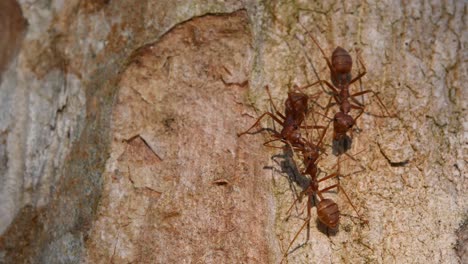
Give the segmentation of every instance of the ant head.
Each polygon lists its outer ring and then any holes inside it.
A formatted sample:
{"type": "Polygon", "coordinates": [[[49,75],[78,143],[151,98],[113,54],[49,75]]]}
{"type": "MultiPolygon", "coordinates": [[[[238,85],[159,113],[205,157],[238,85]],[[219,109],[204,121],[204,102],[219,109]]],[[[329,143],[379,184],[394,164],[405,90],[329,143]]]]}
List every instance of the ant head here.
{"type": "Polygon", "coordinates": [[[310,163],[310,162],[315,163],[319,157],[319,149],[315,146],[310,146],[308,145],[304,147],[303,154],[305,162],[310,163]]]}
{"type": "Polygon", "coordinates": [[[308,162],[306,163],[311,163],[309,162],[315,163],[319,157],[319,155],[318,151],[314,149],[313,151],[312,149],[304,153],[304,160],[308,162]]]}
{"type": "Polygon", "coordinates": [[[285,103],[286,109],[292,111],[294,111],[298,113],[305,113],[307,112],[308,102],[308,97],[306,94],[297,92],[289,92],[288,94],[288,98],[285,103]]]}
{"type": "Polygon", "coordinates": [[[354,126],[355,122],[353,118],[349,115],[345,113],[341,112],[339,112],[335,114],[334,119],[334,131],[337,133],[345,133],[354,126]]]}
{"type": "Polygon", "coordinates": [[[292,125],[284,126],[281,132],[281,135],[283,135],[283,139],[292,142],[296,142],[301,139],[301,135],[299,129],[299,127],[295,124],[292,125]]]}
{"type": "Polygon", "coordinates": [[[338,47],[333,51],[332,56],[332,64],[336,72],[341,74],[348,73],[351,71],[352,65],[352,59],[349,53],[344,49],[340,47],[338,47]]]}
{"type": "Polygon", "coordinates": [[[335,228],[338,226],[339,222],[340,213],[338,207],[338,206],[333,200],[329,199],[322,199],[317,206],[318,217],[320,221],[328,227],[331,228],[335,228]]]}

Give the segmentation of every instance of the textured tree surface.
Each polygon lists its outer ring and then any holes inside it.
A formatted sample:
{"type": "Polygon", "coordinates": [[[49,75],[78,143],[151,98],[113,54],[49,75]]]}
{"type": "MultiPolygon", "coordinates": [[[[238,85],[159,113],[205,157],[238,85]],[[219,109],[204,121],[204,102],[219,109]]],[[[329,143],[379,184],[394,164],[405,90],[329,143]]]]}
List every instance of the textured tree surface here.
{"type": "MultiPolygon", "coordinates": [[[[467,83],[466,52],[467,36],[466,19],[467,5],[463,1],[402,3],[394,1],[367,3],[353,1],[316,4],[311,1],[110,1],[41,1],[33,3],[11,0],[1,4],[0,79],[0,263],[278,263],[282,261],[291,263],[463,263],[468,261],[468,194],[465,138],[467,83]],[[338,230],[328,230],[316,221],[316,212],[313,208],[309,241],[304,229],[287,252],[288,246],[306,218],[305,199],[287,211],[305,185],[297,155],[298,170],[294,169],[290,152],[261,145],[270,138],[268,130],[237,138],[237,133],[247,129],[263,112],[273,110],[264,87],[269,86],[275,103],[281,111],[289,88],[313,83],[318,79],[329,79],[330,74],[323,55],[307,34],[316,38],[328,57],[337,45],[347,49],[354,58],[353,76],[364,69],[356,61],[358,48],[368,71],[362,81],[350,87],[353,92],[370,89],[376,92],[393,117],[382,117],[384,110],[372,93],[363,97],[366,107],[353,132],[353,143],[349,152],[356,160],[341,158],[340,172],[347,175],[340,182],[361,216],[360,220],[342,192],[331,191],[324,194],[339,204],[342,215],[338,230]]],[[[337,157],[331,152],[331,128],[325,139],[326,154],[318,165],[324,174],[336,171],[337,157]]],[[[312,111],[324,113],[316,104],[325,106],[330,98],[324,87],[314,86],[306,90],[307,94],[322,93],[312,111]]],[[[310,114],[323,126],[329,122],[318,114],[310,114]]],[[[267,118],[261,127],[280,128],[267,118]]],[[[328,115],[339,110],[333,105],[328,115]]]]}

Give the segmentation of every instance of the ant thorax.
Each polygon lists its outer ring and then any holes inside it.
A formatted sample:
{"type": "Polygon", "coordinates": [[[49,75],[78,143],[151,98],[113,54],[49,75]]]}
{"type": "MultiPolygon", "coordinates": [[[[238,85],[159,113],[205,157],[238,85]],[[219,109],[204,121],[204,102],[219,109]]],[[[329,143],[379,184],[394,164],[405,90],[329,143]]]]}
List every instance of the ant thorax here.
{"type": "Polygon", "coordinates": [[[289,92],[287,100],[285,102],[285,114],[288,118],[288,116],[292,116],[295,118],[300,118],[307,113],[308,109],[308,96],[302,93],[293,92],[289,92]]]}
{"type": "Polygon", "coordinates": [[[346,73],[336,74],[331,73],[331,77],[330,78],[334,86],[338,87],[342,87],[344,85],[348,84],[351,80],[351,78],[352,76],[350,72],[346,73]]]}
{"type": "Polygon", "coordinates": [[[348,100],[344,100],[341,104],[340,107],[340,111],[347,114],[348,113],[351,111],[351,105],[348,100]]]}

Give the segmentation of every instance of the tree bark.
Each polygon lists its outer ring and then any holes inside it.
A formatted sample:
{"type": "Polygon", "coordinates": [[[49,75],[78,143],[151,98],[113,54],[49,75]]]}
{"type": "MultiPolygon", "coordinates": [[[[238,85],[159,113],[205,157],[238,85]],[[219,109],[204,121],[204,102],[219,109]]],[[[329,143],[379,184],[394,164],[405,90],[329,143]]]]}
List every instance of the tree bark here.
{"type": "MultiPolygon", "coordinates": [[[[202,1],[69,1],[62,5],[54,1],[49,4],[18,2],[28,26],[23,40],[21,26],[1,29],[12,38],[1,43],[0,66],[1,71],[0,168],[2,183],[0,190],[0,263],[280,263],[458,263],[466,262],[467,196],[465,136],[467,90],[462,85],[467,81],[466,56],[466,2],[425,1],[408,3],[388,2],[363,3],[358,1],[315,3],[311,1],[228,1],[213,3],[202,1]],[[313,208],[309,240],[304,229],[286,250],[306,218],[304,199],[287,212],[307,183],[307,177],[299,173],[302,168],[300,157],[280,148],[269,148],[261,145],[271,138],[271,130],[280,128],[267,117],[257,126],[271,129],[238,137],[237,133],[248,129],[263,112],[273,111],[264,87],[270,87],[275,105],[282,111],[287,93],[294,85],[305,86],[320,79],[329,80],[330,73],[325,60],[338,45],[348,50],[353,57],[353,77],[364,69],[357,61],[359,51],[368,73],[351,88],[352,93],[370,89],[379,94],[367,94],[357,100],[364,102],[365,110],[352,133],[351,158],[340,157],[341,185],[358,211],[354,211],[344,192],[329,191],[324,195],[338,203],[341,212],[340,227],[330,231],[315,220],[317,215],[313,208]],[[325,55],[315,45],[310,36],[317,40],[325,55]]],[[[330,99],[327,88],[317,85],[304,90],[309,95],[321,92],[306,120],[306,124],[326,125],[330,122],[319,114],[330,99]]],[[[331,126],[322,145],[326,151],[318,165],[323,175],[335,172],[338,159],[332,152],[331,126]]],[[[18,21],[18,12],[8,12],[5,21],[18,21]]],[[[339,111],[337,106],[331,106],[327,116],[339,111]]],[[[331,186],[336,178],[322,183],[331,186]]],[[[314,140],[316,131],[307,131],[314,140]]]]}

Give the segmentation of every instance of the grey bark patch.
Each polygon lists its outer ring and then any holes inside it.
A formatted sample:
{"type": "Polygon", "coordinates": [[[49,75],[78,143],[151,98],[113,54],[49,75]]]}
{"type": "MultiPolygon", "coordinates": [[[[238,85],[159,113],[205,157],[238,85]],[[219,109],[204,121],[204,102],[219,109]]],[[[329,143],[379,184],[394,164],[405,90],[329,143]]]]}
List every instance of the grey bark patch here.
{"type": "Polygon", "coordinates": [[[460,227],[457,231],[457,241],[456,246],[455,248],[460,259],[461,263],[468,263],[468,219],[465,220],[465,221],[460,227]]]}

